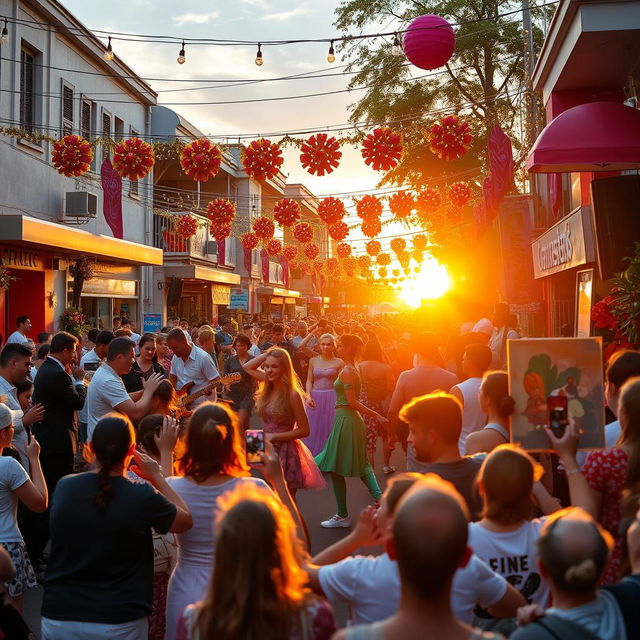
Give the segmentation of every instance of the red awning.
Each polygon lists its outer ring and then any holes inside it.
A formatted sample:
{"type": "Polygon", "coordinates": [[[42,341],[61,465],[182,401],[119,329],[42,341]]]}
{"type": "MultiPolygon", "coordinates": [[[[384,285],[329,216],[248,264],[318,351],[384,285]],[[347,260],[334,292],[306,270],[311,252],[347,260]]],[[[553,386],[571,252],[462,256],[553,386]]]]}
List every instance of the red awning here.
{"type": "Polygon", "coordinates": [[[539,135],[528,157],[526,167],[529,172],[540,173],[597,172],[640,169],[640,111],[620,103],[610,102],[594,102],[577,106],[567,110],[550,122],[539,135]]]}

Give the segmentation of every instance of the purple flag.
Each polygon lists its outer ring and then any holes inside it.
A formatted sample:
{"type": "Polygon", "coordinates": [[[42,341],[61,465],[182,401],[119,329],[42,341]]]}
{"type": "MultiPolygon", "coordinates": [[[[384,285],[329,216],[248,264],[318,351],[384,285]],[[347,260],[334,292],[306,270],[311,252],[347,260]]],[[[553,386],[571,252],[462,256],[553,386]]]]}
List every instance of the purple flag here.
{"type": "Polygon", "coordinates": [[[103,212],[105,220],[110,228],[115,238],[123,239],[122,197],[122,180],[120,176],[113,168],[109,155],[106,154],[101,167],[101,179],[103,191],[103,212]]]}
{"type": "Polygon", "coordinates": [[[224,265],[226,260],[226,238],[216,238],[217,246],[217,257],[218,265],[224,265]]]}

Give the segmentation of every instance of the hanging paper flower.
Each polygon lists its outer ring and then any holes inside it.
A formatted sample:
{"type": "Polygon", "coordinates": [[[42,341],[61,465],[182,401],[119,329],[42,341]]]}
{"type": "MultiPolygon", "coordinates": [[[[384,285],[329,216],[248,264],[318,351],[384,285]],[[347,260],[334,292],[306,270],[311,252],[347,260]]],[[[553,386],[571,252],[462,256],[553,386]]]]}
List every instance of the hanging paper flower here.
{"type": "Polygon", "coordinates": [[[385,266],[389,265],[391,261],[390,255],[387,253],[379,253],[376,257],[376,261],[378,265],[385,266]]]}
{"type": "Polygon", "coordinates": [[[331,225],[341,221],[346,213],[344,203],[336,197],[327,197],[320,201],[318,208],[318,215],[327,225],[331,225]]]}
{"type": "Polygon", "coordinates": [[[340,269],[340,265],[336,257],[332,257],[327,259],[326,264],[326,268],[329,273],[333,275],[337,275],[340,269]]]}
{"type": "Polygon", "coordinates": [[[464,182],[456,182],[448,187],[447,194],[450,201],[455,207],[461,208],[465,206],[472,196],[472,191],[468,184],[464,182]]]}
{"type": "Polygon", "coordinates": [[[220,169],[222,158],[222,153],[219,147],[208,140],[204,139],[199,139],[191,142],[185,146],[180,155],[180,162],[182,169],[187,176],[198,182],[205,182],[216,175],[220,169]]]}
{"type": "Polygon", "coordinates": [[[298,254],[298,248],[293,245],[287,245],[282,249],[282,254],[285,259],[290,262],[296,258],[298,254]]]}
{"type": "Polygon", "coordinates": [[[339,257],[344,259],[350,256],[352,250],[350,245],[346,243],[341,242],[336,246],[336,251],[339,257]]]}
{"type": "Polygon", "coordinates": [[[231,233],[231,227],[230,225],[215,223],[211,223],[209,228],[211,236],[217,240],[222,240],[230,237],[231,233]]]}
{"type": "Polygon", "coordinates": [[[413,195],[406,191],[402,191],[389,196],[388,201],[390,210],[397,220],[405,220],[410,217],[415,207],[415,200],[413,195]]]}
{"type": "Polygon", "coordinates": [[[53,143],[52,163],[59,173],[68,177],[77,177],[84,174],[89,170],[93,157],[93,150],[89,142],[77,135],[67,135],[53,143]]]}
{"type": "Polygon", "coordinates": [[[329,137],[324,133],[319,133],[312,136],[301,145],[301,149],[300,160],[302,165],[310,174],[314,174],[320,176],[331,173],[334,169],[338,167],[340,159],[342,155],[339,144],[335,137],[329,137]]]}
{"type": "Polygon", "coordinates": [[[243,248],[249,250],[255,249],[259,243],[259,239],[255,233],[248,232],[242,235],[240,239],[242,244],[243,248]]]}
{"type": "Polygon", "coordinates": [[[236,210],[235,204],[226,199],[218,198],[209,202],[207,206],[206,216],[212,224],[229,226],[233,221],[235,216],[236,210]]]}
{"type": "Polygon", "coordinates": [[[366,249],[367,253],[371,256],[375,256],[379,254],[382,248],[380,242],[376,240],[371,240],[366,243],[366,249]]]}
{"type": "Polygon", "coordinates": [[[309,223],[304,222],[300,222],[293,227],[293,235],[295,239],[299,242],[303,244],[307,243],[311,241],[313,237],[313,229],[309,223]]]}
{"type": "MultiPolygon", "coordinates": [[[[367,255],[362,255],[358,256],[357,261],[360,268],[365,269],[370,267],[371,263],[371,258],[367,255]]],[[[371,255],[375,255],[375,253],[370,253],[368,245],[378,241],[370,241],[367,245],[367,252],[371,255]]]]}
{"type": "Polygon", "coordinates": [[[407,267],[409,266],[410,256],[408,252],[404,251],[397,254],[397,257],[401,267],[407,267]]]}
{"type": "Polygon", "coordinates": [[[382,202],[378,197],[371,195],[366,195],[356,201],[356,207],[358,216],[364,220],[371,218],[379,218],[382,213],[382,202]]]}
{"type": "Polygon", "coordinates": [[[390,244],[390,248],[397,254],[401,253],[405,250],[406,246],[406,242],[404,238],[396,237],[391,240],[390,244]]]}
{"type": "Polygon", "coordinates": [[[242,157],[242,161],[245,172],[251,177],[257,180],[264,180],[274,178],[278,173],[283,163],[282,151],[278,145],[266,139],[263,138],[253,141],[245,148],[242,157]]]}
{"type": "Polygon", "coordinates": [[[253,223],[252,227],[255,234],[258,238],[262,240],[266,240],[273,237],[275,230],[275,225],[273,221],[269,218],[265,216],[259,216],[253,223]]]}
{"type": "Polygon", "coordinates": [[[392,275],[396,277],[400,276],[400,270],[396,268],[392,270],[392,275]]]}
{"type": "Polygon", "coordinates": [[[348,236],[349,232],[349,227],[344,221],[340,221],[334,224],[333,224],[328,227],[328,233],[331,238],[339,242],[343,240],[348,236]]]}
{"type": "MultiPolygon", "coordinates": [[[[378,273],[381,278],[386,278],[388,273],[387,268],[383,266],[382,266],[378,269],[378,273]]],[[[385,283],[383,282],[383,284],[387,284],[385,283]]]]}
{"type": "Polygon", "coordinates": [[[456,159],[467,153],[471,146],[473,138],[469,123],[456,115],[450,115],[443,118],[432,126],[429,132],[428,138],[431,151],[441,159],[450,160],[456,159]]]}
{"type": "Polygon", "coordinates": [[[402,156],[403,150],[402,139],[402,135],[386,127],[381,127],[376,129],[365,137],[362,147],[361,152],[366,164],[377,171],[389,171],[397,166],[402,156]]]}
{"type": "Polygon", "coordinates": [[[381,230],[381,223],[379,219],[376,218],[364,219],[361,226],[362,233],[366,236],[372,238],[380,234],[381,230]]]}
{"type": "Polygon", "coordinates": [[[274,206],[274,219],[283,227],[289,227],[296,223],[300,218],[300,208],[298,202],[289,198],[285,198],[276,202],[274,206]]]}
{"type": "Polygon", "coordinates": [[[415,261],[415,262],[419,264],[423,262],[424,256],[423,251],[419,249],[415,249],[411,252],[411,256],[415,261]]]}
{"type": "Polygon", "coordinates": [[[319,247],[316,243],[310,242],[305,246],[304,251],[305,255],[312,260],[318,256],[320,251],[319,247]]]}
{"type": "Polygon", "coordinates": [[[175,226],[175,233],[179,236],[184,238],[188,238],[194,236],[198,229],[198,223],[195,217],[191,215],[185,215],[180,217],[175,226]]]}
{"type": "Polygon", "coordinates": [[[295,271],[301,268],[297,260],[292,259],[288,261],[288,266],[290,271],[295,271]]]}
{"type": "Polygon", "coordinates": [[[416,208],[419,214],[423,217],[439,208],[442,204],[442,198],[438,190],[434,188],[427,187],[416,196],[416,208]]]}
{"type": "Polygon", "coordinates": [[[144,178],[150,171],[154,164],[154,157],[152,145],[136,137],[119,142],[115,149],[113,160],[113,169],[123,178],[134,180],[138,180],[144,178]]]}
{"type": "Polygon", "coordinates": [[[418,234],[412,237],[412,242],[414,249],[422,251],[426,249],[427,243],[427,237],[423,234],[418,234]]]}
{"type": "Polygon", "coordinates": [[[321,271],[324,266],[324,264],[322,260],[317,259],[313,261],[312,268],[316,271],[321,271]]]}
{"type": "Polygon", "coordinates": [[[276,238],[272,238],[267,241],[265,245],[265,249],[269,256],[273,257],[279,255],[282,250],[282,245],[280,241],[276,238]]]}

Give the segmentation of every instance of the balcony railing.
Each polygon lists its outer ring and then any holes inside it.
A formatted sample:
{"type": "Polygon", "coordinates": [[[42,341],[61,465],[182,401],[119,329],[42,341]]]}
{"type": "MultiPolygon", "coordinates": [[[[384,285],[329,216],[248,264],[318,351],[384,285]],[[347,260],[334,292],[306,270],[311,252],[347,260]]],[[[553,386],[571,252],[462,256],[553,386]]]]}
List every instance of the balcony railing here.
{"type": "MultiPolygon", "coordinates": [[[[212,261],[216,261],[217,257],[216,242],[210,237],[207,220],[203,217],[196,214],[190,214],[200,222],[195,235],[189,238],[184,238],[176,233],[176,219],[154,213],[153,232],[155,247],[163,249],[166,258],[182,258],[189,257],[212,261]]],[[[188,212],[176,212],[176,215],[188,215],[188,212]]]]}

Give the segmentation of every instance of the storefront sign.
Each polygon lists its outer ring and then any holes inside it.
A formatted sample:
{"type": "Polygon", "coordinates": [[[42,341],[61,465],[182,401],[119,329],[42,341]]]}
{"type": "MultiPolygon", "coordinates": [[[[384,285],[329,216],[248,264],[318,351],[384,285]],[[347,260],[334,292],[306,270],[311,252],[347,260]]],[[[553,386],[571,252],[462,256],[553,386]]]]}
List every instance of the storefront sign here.
{"type": "Polygon", "coordinates": [[[294,298],[285,298],[285,304],[296,304],[296,299],[294,298]]]}
{"type": "Polygon", "coordinates": [[[246,289],[230,289],[230,301],[228,305],[230,309],[235,309],[242,310],[248,313],[249,309],[249,291],[246,289]]]}
{"type": "Polygon", "coordinates": [[[44,270],[44,262],[37,252],[28,249],[17,247],[6,247],[0,247],[0,258],[2,266],[10,268],[44,270]]]}
{"type": "Polygon", "coordinates": [[[590,221],[585,208],[580,208],[564,218],[532,243],[532,249],[535,278],[540,278],[593,261],[593,240],[590,221]]]}
{"type": "Polygon", "coordinates": [[[161,314],[157,313],[143,313],[143,333],[154,333],[159,332],[162,327],[162,319],[161,314]]]}
{"type": "Polygon", "coordinates": [[[591,330],[591,319],[593,286],[593,269],[578,271],[576,275],[576,288],[577,292],[576,299],[576,337],[589,337],[591,330]]]}
{"type": "Polygon", "coordinates": [[[227,286],[215,284],[211,284],[211,289],[212,303],[218,305],[228,305],[230,301],[230,288],[227,286]]]}
{"type": "Polygon", "coordinates": [[[124,280],[100,278],[94,278],[84,282],[82,296],[91,296],[124,297],[137,298],[137,282],[133,280],[124,280]]]}

